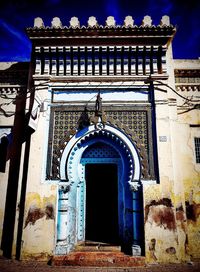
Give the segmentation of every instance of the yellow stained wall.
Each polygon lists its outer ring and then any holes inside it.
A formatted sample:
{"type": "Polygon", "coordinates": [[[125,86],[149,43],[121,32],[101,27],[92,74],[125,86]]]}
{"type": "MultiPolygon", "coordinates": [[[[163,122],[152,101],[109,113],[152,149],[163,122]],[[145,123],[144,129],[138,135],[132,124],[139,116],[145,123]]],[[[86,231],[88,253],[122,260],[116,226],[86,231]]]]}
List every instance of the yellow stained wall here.
{"type": "MultiPolygon", "coordinates": [[[[187,105],[186,101],[179,96],[177,99],[178,112],[179,136],[179,163],[181,166],[182,179],[183,189],[185,201],[185,206],[187,218],[187,241],[186,250],[187,254],[193,258],[200,258],[200,231],[199,233],[200,225],[200,163],[196,163],[195,148],[194,141],[194,137],[200,138],[200,127],[197,126],[200,125],[200,111],[197,109],[190,110],[183,113],[186,109],[182,105],[187,105]]],[[[200,60],[174,60],[175,68],[180,69],[184,69],[188,70],[193,69],[200,69],[200,60]]],[[[197,101],[192,103],[193,105],[198,104],[199,92],[197,87],[195,92],[193,89],[187,89],[187,87],[185,91],[180,91],[181,96],[197,101]]],[[[196,80],[196,83],[178,83],[181,85],[199,85],[196,80]]]]}
{"type": "Polygon", "coordinates": [[[41,260],[46,259],[53,255],[55,244],[55,237],[56,201],[56,186],[46,186],[41,185],[40,193],[38,192],[27,192],[25,215],[24,228],[22,244],[22,259],[35,258],[41,260]]]}
{"type": "MultiPolygon", "coordinates": [[[[29,169],[28,168],[27,188],[25,208],[24,223],[22,241],[21,259],[34,258],[40,260],[46,260],[53,255],[55,246],[56,224],[56,217],[57,185],[45,184],[43,172],[46,166],[45,161],[47,155],[48,131],[48,114],[45,112],[40,114],[36,131],[32,135],[31,141],[29,169]]],[[[39,93],[42,100],[47,98],[48,90],[44,90],[39,93]]]]}
{"type": "MultiPolygon", "coordinates": [[[[177,112],[177,96],[171,89],[163,85],[158,86],[165,92],[160,92],[155,89],[156,113],[157,137],[160,184],[152,185],[144,185],[144,203],[145,215],[144,219],[145,225],[145,238],[146,262],[151,263],[158,263],[179,262],[189,260],[188,252],[184,249],[187,247],[188,240],[186,218],[185,199],[182,174],[182,166],[180,162],[180,156],[181,146],[180,133],[177,112]],[[159,139],[165,136],[165,142],[159,139]]],[[[167,72],[169,76],[168,80],[162,82],[175,90],[174,69],[171,46],[169,46],[167,53],[167,72]]],[[[156,88],[156,81],[154,85],[156,88]]]]}
{"type": "Polygon", "coordinates": [[[181,145],[180,162],[182,166],[182,173],[184,190],[185,202],[187,217],[187,235],[188,243],[186,248],[188,253],[191,257],[198,258],[200,257],[200,231],[199,233],[200,225],[200,164],[196,164],[195,156],[194,137],[200,138],[200,127],[190,127],[190,124],[200,124],[200,114],[198,110],[194,110],[189,113],[181,115],[179,119],[180,125],[181,145]]]}

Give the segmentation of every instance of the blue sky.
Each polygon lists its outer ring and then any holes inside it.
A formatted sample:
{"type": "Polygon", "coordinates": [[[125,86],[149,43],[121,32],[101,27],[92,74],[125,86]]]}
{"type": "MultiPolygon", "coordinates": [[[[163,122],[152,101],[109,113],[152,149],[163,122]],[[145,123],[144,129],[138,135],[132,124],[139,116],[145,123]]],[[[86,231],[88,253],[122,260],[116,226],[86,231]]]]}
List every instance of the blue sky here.
{"type": "Polygon", "coordinates": [[[63,24],[69,26],[70,17],[76,16],[80,19],[81,25],[87,25],[87,21],[90,16],[95,16],[100,24],[105,24],[106,17],[110,15],[114,16],[118,24],[123,24],[125,16],[129,15],[133,16],[136,24],[140,25],[145,15],[150,15],[155,25],[159,24],[160,20],[163,15],[169,15],[173,25],[177,25],[177,32],[173,42],[173,46],[174,58],[200,58],[200,0],[92,0],[18,0],[0,0],[0,61],[28,61],[30,58],[31,44],[25,33],[25,28],[33,25],[34,17],[42,17],[46,26],[50,26],[53,17],[60,17],[63,24]]]}

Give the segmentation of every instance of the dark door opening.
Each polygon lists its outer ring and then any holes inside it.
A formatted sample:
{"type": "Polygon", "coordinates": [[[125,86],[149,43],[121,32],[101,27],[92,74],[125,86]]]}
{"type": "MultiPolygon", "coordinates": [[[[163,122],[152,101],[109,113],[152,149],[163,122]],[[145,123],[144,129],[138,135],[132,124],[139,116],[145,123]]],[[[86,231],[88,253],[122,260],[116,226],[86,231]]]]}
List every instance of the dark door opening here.
{"type": "Polygon", "coordinates": [[[117,164],[87,164],[85,169],[86,173],[86,240],[107,243],[118,244],[119,240],[118,212],[118,183],[117,164]]]}

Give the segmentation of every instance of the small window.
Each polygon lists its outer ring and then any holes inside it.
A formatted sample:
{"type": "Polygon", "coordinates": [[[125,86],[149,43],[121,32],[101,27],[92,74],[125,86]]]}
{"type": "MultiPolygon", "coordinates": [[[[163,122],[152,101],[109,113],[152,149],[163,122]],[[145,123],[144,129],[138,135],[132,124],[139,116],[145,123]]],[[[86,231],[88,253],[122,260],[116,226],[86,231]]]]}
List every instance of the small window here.
{"type": "Polygon", "coordinates": [[[195,137],[194,139],[195,143],[195,149],[196,159],[196,163],[200,163],[200,138],[195,137]]]}

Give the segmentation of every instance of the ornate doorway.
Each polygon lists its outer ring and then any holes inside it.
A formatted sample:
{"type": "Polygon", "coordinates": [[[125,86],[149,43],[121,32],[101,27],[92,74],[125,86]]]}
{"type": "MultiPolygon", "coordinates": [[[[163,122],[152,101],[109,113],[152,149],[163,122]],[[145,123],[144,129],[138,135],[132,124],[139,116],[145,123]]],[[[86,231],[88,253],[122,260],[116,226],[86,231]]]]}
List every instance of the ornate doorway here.
{"type": "Polygon", "coordinates": [[[60,165],[61,174],[61,178],[58,203],[57,239],[56,254],[64,254],[74,249],[75,245],[88,240],[116,244],[120,245],[126,249],[131,249],[133,242],[138,239],[134,235],[134,228],[137,224],[137,211],[134,218],[133,190],[137,189],[139,185],[141,172],[140,161],[137,150],[128,137],[120,130],[110,126],[106,125],[102,128],[98,130],[95,126],[91,126],[77,133],[70,141],[63,152],[60,165]]]}

